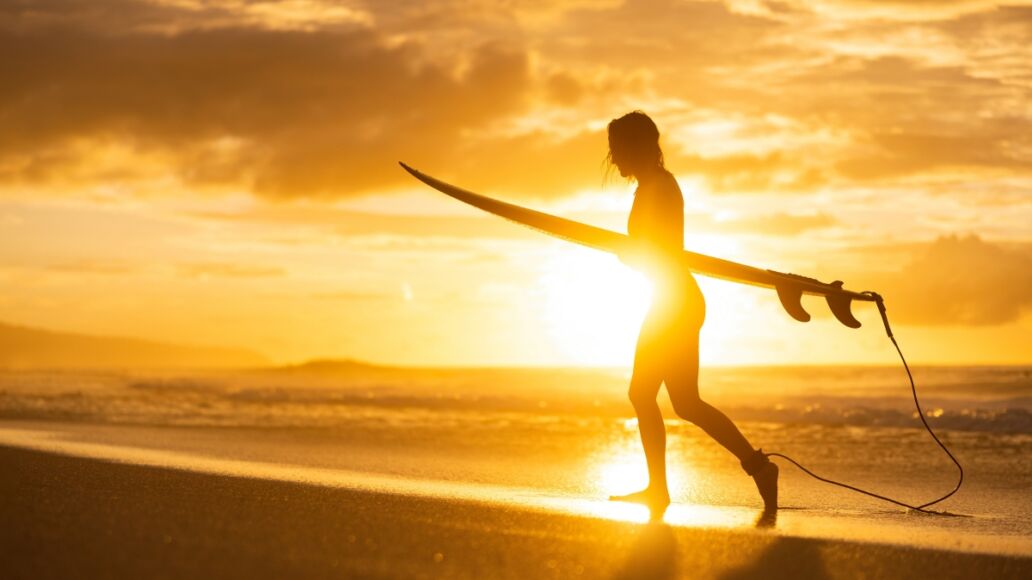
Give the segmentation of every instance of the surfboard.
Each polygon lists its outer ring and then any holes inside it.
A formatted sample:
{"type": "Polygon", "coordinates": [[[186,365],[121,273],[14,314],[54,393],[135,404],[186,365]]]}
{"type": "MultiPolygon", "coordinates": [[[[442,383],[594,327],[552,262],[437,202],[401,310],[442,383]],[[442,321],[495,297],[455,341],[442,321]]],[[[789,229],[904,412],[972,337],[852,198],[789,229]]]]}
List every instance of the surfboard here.
{"type": "MultiPolygon", "coordinates": [[[[828,283],[800,275],[753,267],[723,259],[685,250],[682,255],[683,265],[694,273],[738,283],[774,289],[787,313],[798,321],[807,322],[812,316],[801,307],[802,294],[823,296],[835,318],[847,327],[858,328],[862,325],[852,314],[850,309],[853,301],[878,302],[879,296],[871,292],[856,292],[844,289],[841,280],[828,283]]],[[[625,234],[524,207],[463,189],[437,179],[399,162],[402,168],[418,180],[438,191],[474,207],[552,236],[584,246],[616,254],[635,248],[635,242],[625,234]]]]}

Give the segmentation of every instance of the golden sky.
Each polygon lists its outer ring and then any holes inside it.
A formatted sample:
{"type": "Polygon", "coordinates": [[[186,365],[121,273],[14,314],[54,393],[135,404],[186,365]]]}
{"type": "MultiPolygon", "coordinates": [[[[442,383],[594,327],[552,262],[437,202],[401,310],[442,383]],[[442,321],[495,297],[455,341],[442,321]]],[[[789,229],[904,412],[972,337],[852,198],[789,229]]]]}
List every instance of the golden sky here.
{"type": "MultiPolygon", "coordinates": [[[[462,206],[416,183],[396,166],[398,160],[468,188],[615,229],[623,229],[634,185],[604,177],[605,123],[634,108],[648,112],[660,127],[667,162],[686,195],[686,245],[696,251],[882,292],[908,357],[925,363],[1032,363],[1032,2],[847,0],[625,0],[400,1],[6,0],[0,8],[0,321],[57,330],[251,348],[279,362],[337,356],[398,364],[628,364],[648,288],[614,258],[565,245],[462,206]]],[[[704,281],[710,311],[704,331],[703,361],[708,364],[895,363],[872,306],[858,305],[861,330],[842,328],[817,302],[804,302],[816,318],[805,326],[788,318],[770,291],[704,281]]]]}

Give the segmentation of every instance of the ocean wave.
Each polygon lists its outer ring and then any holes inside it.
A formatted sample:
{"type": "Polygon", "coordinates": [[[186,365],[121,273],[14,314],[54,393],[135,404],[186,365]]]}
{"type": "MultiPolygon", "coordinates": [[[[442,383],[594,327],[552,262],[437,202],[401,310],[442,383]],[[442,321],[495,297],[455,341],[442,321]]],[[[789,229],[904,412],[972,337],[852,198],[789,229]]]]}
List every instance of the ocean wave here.
{"type": "MultiPolygon", "coordinates": [[[[0,418],[158,424],[266,427],[313,427],[363,423],[402,426],[421,422],[503,421],[541,424],[584,419],[626,419],[633,414],[625,395],[627,377],[611,371],[497,370],[375,372],[364,375],[209,374],[196,376],[82,373],[0,373],[0,418]]],[[[716,369],[705,380],[704,396],[735,420],[781,424],[921,428],[907,388],[890,369],[824,369],[716,369]],[[861,389],[853,383],[867,381],[861,389]]],[[[936,429],[1001,433],[1032,434],[1032,390],[1026,370],[976,368],[971,370],[922,371],[927,382],[919,384],[927,420],[936,429]],[[960,389],[965,381],[980,388],[960,389]],[[985,386],[991,377],[997,381],[992,388],[985,386]]],[[[661,396],[668,417],[674,417],[665,396],[661,396]]]]}
{"type": "MultiPolygon", "coordinates": [[[[893,409],[858,407],[828,407],[821,405],[808,405],[803,407],[792,408],[760,409],[750,407],[729,409],[729,414],[737,419],[787,424],[788,423],[874,427],[922,427],[916,410],[908,411],[893,409]]],[[[948,409],[936,408],[925,411],[925,418],[931,427],[938,430],[975,431],[1032,434],[1032,414],[1026,408],[970,408],[948,409]]]]}
{"type": "MultiPolygon", "coordinates": [[[[482,401],[461,401],[414,397],[302,396],[250,392],[240,398],[237,394],[196,396],[196,392],[184,396],[155,398],[149,397],[94,397],[79,392],[48,395],[22,396],[0,393],[0,418],[152,424],[254,427],[329,427],[351,423],[375,423],[399,426],[421,422],[454,423],[491,420],[526,423],[558,422],[589,418],[629,418],[630,410],[625,403],[594,406],[552,405],[542,406],[533,401],[495,400],[488,406],[482,401]]],[[[774,408],[723,407],[733,420],[782,424],[870,427],[921,428],[916,411],[848,406],[807,405],[800,407],[778,406],[774,408]]],[[[1032,434],[1032,413],[1025,408],[987,408],[931,409],[925,412],[929,425],[938,430],[975,431],[998,433],[1032,434]]],[[[674,417],[668,408],[667,417],[674,417]]]]}

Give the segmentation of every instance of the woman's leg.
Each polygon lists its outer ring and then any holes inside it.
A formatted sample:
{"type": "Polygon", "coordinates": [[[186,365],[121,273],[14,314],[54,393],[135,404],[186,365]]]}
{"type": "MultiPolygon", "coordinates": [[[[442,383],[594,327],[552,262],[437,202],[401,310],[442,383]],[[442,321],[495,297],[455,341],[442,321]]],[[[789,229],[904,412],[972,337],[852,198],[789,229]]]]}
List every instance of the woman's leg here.
{"type": "Polygon", "coordinates": [[[726,415],[716,408],[701,400],[698,391],[699,356],[698,327],[682,334],[683,338],[671,338],[669,342],[679,341],[679,348],[670,356],[671,363],[665,375],[665,383],[675,411],[679,416],[699,426],[711,437],[736,456],[747,473],[754,478],[767,511],[777,510],[777,494],[778,468],[761,451],[754,449],[737,427],[726,415]]]}
{"type": "Polygon", "coordinates": [[[666,450],[665,426],[657,400],[658,392],[662,382],[662,377],[656,373],[654,369],[641,368],[645,365],[639,365],[637,359],[632,375],[629,396],[637,417],[639,432],[647,463],[649,479],[648,489],[667,491],[666,450]]]}
{"type": "Polygon", "coordinates": [[[649,484],[644,490],[626,495],[610,497],[612,500],[637,502],[662,510],[669,504],[665,453],[666,449],[665,427],[660,409],[656,399],[663,380],[661,369],[662,358],[653,325],[647,317],[639,334],[629,392],[629,397],[636,414],[639,431],[648,466],[649,484]]]}
{"type": "Polygon", "coordinates": [[[755,450],[733,422],[726,415],[716,408],[701,400],[698,392],[699,350],[698,330],[675,333],[681,336],[670,336],[669,342],[677,347],[670,349],[670,356],[665,377],[666,386],[675,412],[682,418],[695,424],[734,455],[741,461],[745,461],[754,454],[755,450]]]}

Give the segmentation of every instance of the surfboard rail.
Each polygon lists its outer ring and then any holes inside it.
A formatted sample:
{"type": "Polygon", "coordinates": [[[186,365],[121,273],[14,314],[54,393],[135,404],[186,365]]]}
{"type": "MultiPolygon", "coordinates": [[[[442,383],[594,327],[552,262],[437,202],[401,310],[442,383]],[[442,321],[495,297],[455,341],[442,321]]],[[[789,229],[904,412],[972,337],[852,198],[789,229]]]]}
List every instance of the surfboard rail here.
{"type": "MultiPolygon", "coordinates": [[[[879,302],[880,297],[872,292],[857,292],[844,289],[842,280],[826,283],[806,276],[753,267],[724,259],[684,250],[681,258],[686,268],[697,274],[738,283],[775,289],[783,307],[792,318],[805,323],[811,318],[802,306],[801,299],[804,294],[823,296],[835,318],[849,328],[859,328],[862,324],[851,314],[852,301],[879,302]]],[[[434,189],[460,201],[516,223],[577,244],[612,253],[619,254],[633,247],[635,242],[627,235],[510,203],[472,192],[437,179],[411,167],[400,161],[399,165],[415,178],[434,189]]]]}

